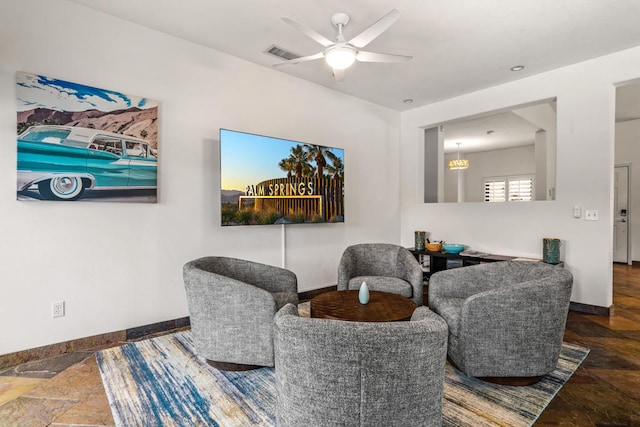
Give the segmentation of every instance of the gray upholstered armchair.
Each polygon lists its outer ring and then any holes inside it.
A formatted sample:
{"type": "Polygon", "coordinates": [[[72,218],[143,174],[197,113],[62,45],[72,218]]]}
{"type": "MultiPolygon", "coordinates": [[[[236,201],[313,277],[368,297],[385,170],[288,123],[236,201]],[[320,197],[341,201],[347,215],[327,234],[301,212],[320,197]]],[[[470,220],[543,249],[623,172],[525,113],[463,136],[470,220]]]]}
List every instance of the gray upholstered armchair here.
{"type": "Polygon", "coordinates": [[[350,426],[373,427],[440,426],[442,422],[443,391],[446,354],[447,326],[443,320],[425,307],[417,307],[410,322],[382,322],[378,323],[354,322],[299,317],[296,306],[287,305],[275,316],[275,365],[277,400],[277,423],[279,427],[300,426],[350,426]]]}
{"type": "Polygon", "coordinates": [[[448,357],[467,376],[485,377],[489,380],[517,385],[536,382],[542,376],[552,371],[556,366],[561,348],[570,299],[573,280],[571,273],[563,268],[538,262],[507,261],[483,264],[438,272],[431,276],[429,284],[428,303],[430,308],[444,318],[449,327],[448,357]]]}
{"type": "Polygon", "coordinates": [[[350,246],[345,249],[338,267],[338,277],[337,290],[358,290],[362,282],[366,282],[369,289],[373,290],[393,293],[401,295],[411,299],[420,307],[423,303],[423,273],[420,265],[413,255],[406,248],[397,245],[381,243],[370,243],[350,246]]]}
{"type": "Polygon", "coordinates": [[[273,333],[273,317],[279,309],[288,303],[297,304],[298,300],[296,275],[290,271],[276,267],[240,259],[221,257],[204,257],[184,264],[183,273],[189,310],[191,327],[197,353],[206,359],[212,366],[227,370],[241,370],[264,366],[274,366],[273,333]]]}

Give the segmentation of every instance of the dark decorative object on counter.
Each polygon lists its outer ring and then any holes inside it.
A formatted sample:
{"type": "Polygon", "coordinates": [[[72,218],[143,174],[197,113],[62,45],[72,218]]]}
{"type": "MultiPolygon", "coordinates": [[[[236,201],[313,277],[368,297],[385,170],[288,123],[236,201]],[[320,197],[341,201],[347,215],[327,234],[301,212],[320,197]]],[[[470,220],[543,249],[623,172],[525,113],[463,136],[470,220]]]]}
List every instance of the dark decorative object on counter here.
{"type": "Polygon", "coordinates": [[[424,231],[415,231],[415,249],[418,250],[424,250],[425,248],[426,232],[424,231]]]}
{"type": "Polygon", "coordinates": [[[560,253],[561,240],[556,238],[543,238],[543,262],[550,264],[558,264],[560,261],[560,253]]]}

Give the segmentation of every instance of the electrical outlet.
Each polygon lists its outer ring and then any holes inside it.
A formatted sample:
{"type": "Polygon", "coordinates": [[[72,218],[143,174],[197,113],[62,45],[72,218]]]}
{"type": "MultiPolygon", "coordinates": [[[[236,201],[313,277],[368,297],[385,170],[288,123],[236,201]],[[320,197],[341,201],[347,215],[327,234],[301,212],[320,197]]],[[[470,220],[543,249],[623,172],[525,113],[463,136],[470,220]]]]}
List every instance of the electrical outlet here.
{"type": "Polygon", "coordinates": [[[593,210],[585,210],[585,220],[591,221],[595,221],[599,220],[599,214],[598,210],[591,209],[593,210]]]}
{"type": "Polygon", "coordinates": [[[52,302],[51,308],[52,310],[52,317],[54,318],[59,317],[63,317],[65,314],[65,302],[63,301],[59,301],[57,302],[52,302]]]}

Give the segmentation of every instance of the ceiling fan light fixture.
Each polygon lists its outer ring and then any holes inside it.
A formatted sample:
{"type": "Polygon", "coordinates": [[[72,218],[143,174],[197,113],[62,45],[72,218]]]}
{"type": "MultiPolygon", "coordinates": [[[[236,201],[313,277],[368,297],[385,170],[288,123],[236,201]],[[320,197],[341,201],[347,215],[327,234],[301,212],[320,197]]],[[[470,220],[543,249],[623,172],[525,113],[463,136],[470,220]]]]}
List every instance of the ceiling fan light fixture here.
{"type": "Polygon", "coordinates": [[[356,58],[357,52],[354,48],[348,45],[344,44],[345,45],[337,45],[328,49],[325,53],[325,59],[329,66],[330,66],[334,69],[341,70],[345,69],[351,66],[354,62],[356,58]]]}

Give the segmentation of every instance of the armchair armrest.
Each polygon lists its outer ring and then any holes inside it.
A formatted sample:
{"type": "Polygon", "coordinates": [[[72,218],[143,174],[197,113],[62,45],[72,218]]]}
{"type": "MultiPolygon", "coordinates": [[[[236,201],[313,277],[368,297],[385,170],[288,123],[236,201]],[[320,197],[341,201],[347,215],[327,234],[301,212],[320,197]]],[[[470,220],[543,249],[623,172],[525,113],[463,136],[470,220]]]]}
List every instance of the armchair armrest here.
{"type": "MultiPolygon", "coordinates": [[[[448,329],[447,325],[443,318],[434,312],[429,309],[425,306],[421,306],[416,308],[410,320],[413,321],[423,321],[427,322],[430,326],[430,330],[434,331],[436,330],[441,331],[439,330],[447,331],[448,329]]],[[[445,348],[446,346],[446,340],[445,342],[445,348]]]]}
{"type": "Polygon", "coordinates": [[[297,276],[291,271],[273,266],[261,264],[258,269],[254,266],[251,270],[253,277],[251,283],[254,285],[270,292],[289,292],[297,294],[298,290],[297,283],[297,276]]]}
{"type": "Polygon", "coordinates": [[[411,253],[405,249],[401,249],[398,253],[398,258],[397,262],[398,270],[398,277],[410,283],[413,289],[413,294],[414,298],[412,298],[418,306],[422,305],[424,281],[422,268],[419,263],[411,253]]]}
{"type": "Polygon", "coordinates": [[[355,257],[349,252],[345,251],[342,256],[338,268],[338,273],[337,290],[347,290],[349,281],[351,278],[356,276],[356,261],[355,257]]]}

